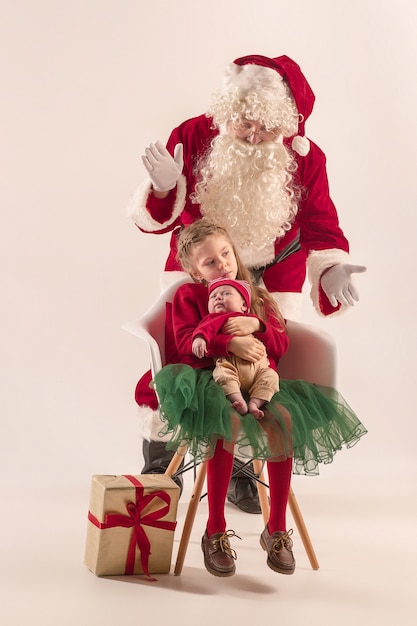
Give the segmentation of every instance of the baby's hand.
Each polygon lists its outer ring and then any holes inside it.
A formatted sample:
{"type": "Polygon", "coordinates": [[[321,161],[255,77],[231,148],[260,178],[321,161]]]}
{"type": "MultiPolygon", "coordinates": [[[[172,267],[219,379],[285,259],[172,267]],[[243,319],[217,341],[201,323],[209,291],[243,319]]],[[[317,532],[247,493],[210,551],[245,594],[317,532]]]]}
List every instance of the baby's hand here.
{"type": "Polygon", "coordinates": [[[192,351],[194,355],[201,359],[202,358],[207,355],[207,345],[205,339],[202,337],[197,337],[193,340],[192,347],[192,351]]]}

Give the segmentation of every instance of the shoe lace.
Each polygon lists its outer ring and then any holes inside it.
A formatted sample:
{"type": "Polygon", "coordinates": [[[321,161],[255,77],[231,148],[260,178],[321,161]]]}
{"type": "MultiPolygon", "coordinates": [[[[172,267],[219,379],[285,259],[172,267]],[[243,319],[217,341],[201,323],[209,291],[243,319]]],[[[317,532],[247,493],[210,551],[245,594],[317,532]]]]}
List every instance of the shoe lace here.
{"type": "Polygon", "coordinates": [[[271,548],[277,553],[281,552],[285,547],[287,550],[291,550],[293,546],[293,542],[290,537],[293,533],[292,528],[275,539],[271,548]]]}
{"type": "Polygon", "coordinates": [[[237,555],[235,550],[231,548],[229,538],[234,537],[241,539],[241,537],[236,534],[234,530],[225,531],[218,539],[217,538],[214,542],[215,547],[219,549],[235,560],[237,559],[237,555]]]}

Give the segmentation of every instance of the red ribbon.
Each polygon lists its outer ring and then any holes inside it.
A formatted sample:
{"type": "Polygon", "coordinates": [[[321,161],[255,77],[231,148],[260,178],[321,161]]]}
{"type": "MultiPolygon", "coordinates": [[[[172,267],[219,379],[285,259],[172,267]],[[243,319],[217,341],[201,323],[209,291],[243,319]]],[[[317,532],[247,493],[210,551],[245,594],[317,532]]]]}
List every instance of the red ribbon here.
{"type": "Polygon", "coordinates": [[[141,563],[143,571],[151,581],[158,580],[149,575],[149,558],[151,554],[151,546],[148,538],[142,525],[145,525],[170,531],[174,531],[176,527],[176,522],[164,521],[160,520],[169,512],[171,499],[167,493],[161,490],[156,490],[144,496],[144,487],[134,476],[128,475],[123,476],[128,479],[135,487],[136,501],[126,503],[127,515],[109,513],[104,515],[104,521],[100,522],[90,511],[87,519],[100,529],[107,529],[117,527],[132,528],[132,533],[128,550],[125,571],[126,576],[134,573],[136,545],[140,552],[141,563]],[[165,502],[165,506],[160,508],[145,515],[142,514],[147,505],[155,498],[159,498],[165,502]]]}

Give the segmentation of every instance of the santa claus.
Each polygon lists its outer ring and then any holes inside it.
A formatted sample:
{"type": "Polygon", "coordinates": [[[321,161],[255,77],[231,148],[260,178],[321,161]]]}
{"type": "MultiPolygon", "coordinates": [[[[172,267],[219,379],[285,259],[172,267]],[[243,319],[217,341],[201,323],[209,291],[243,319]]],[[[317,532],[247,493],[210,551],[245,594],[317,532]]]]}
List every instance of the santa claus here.
{"type": "MultiPolygon", "coordinates": [[[[254,55],[237,59],[226,68],[222,88],[214,95],[207,113],[186,121],[173,130],[165,147],[159,140],[144,151],[143,162],[149,176],[136,191],[129,205],[128,214],[142,232],[157,234],[172,231],[170,250],[165,266],[163,286],[179,277],[181,269],[176,258],[176,238],[180,229],[203,216],[228,229],[242,259],[257,280],[273,295],[285,319],[298,320],[301,307],[301,292],[308,271],[313,304],[320,315],[333,314],[354,304],[359,297],[351,275],[367,268],[350,263],[348,242],[340,228],[337,212],[329,193],[325,154],[317,145],[305,136],[305,123],[312,111],[315,97],[299,66],[287,56],[272,58],[254,55]]],[[[155,403],[149,397],[148,380],[145,376],[136,389],[136,400],[140,406],[147,406],[152,414],[151,427],[145,434],[146,442],[156,438],[159,424],[155,403]]],[[[161,440],[155,462],[149,460],[149,446],[145,445],[145,471],[164,469],[167,461],[161,440]]]]}

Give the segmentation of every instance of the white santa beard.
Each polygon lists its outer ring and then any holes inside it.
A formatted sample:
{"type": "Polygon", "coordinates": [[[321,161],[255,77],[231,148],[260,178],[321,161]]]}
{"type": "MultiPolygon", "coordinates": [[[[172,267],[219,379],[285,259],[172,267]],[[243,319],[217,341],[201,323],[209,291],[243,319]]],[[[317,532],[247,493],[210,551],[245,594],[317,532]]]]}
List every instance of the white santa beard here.
{"type": "Polygon", "coordinates": [[[279,143],[267,142],[254,145],[227,135],[216,137],[206,164],[201,169],[202,181],[197,185],[195,200],[200,203],[202,216],[226,228],[230,234],[244,264],[249,267],[260,267],[271,261],[275,257],[274,248],[275,240],[283,236],[290,228],[297,211],[297,206],[291,188],[292,175],[289,171],[295,170],[295,163],[285,146],[279,143]]]}

